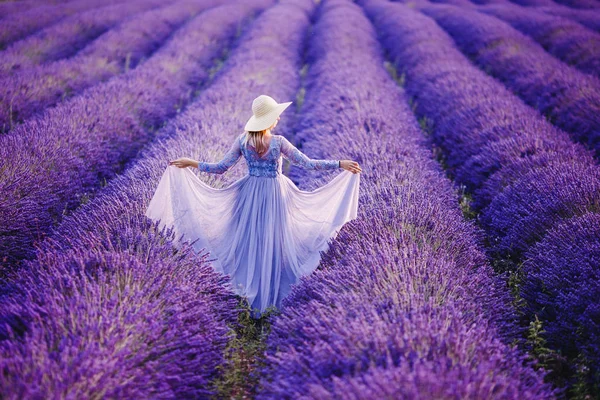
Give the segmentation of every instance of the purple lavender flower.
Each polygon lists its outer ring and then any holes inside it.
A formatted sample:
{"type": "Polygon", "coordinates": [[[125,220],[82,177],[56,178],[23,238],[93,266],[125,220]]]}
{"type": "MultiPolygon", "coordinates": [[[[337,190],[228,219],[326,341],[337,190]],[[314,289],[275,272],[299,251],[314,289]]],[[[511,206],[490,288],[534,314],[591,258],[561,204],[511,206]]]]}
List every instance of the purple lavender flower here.
{"type": "Polygon", "coordinates": [[[556,6],[556,3],[552,0],[510,0],[513,2],[523,6],[544,7],[542,6],[551,7],[556,6]]]}
{"type": "MultiPolygon", "coordinates": [[[[450,4],[457,6],[464,7],[473,7],[474,5],[471,1],[467,0],[429,0],[433,3],[450,4]]],[[[424,1],[423,4],[425,4],[424,1]]]]}
{"type": "Polygon", "coordinates": [[[600,310],[598,302],[600,295],[600,271],[597,266],[600,255],[600,214],[597,207],[594,211],[568,220],[552,229],[540,243],[530,249],[523,265],[523,271],[527,278],[521,288],[521,294],[527,301],[529,313],[538,315],[547,334],[551,347],[560,348],[573,359],[580,354],[584,356],[588,363],[594,366],[592,372],[597,370],[600,363],[600,310]]]}
{"type": "Polygon", "coordinates": [[[470,0],[475,4],[485,5],[488,4],[502,4],[506,5],[515,4],[508,0],[470,0]]]}
{"type": "MultiPolygon", "coordinates": [[[[158,133],[160,139],[145,149],[143,156],[124,173],[118,176],[92,200],[67,217],[51,237],[39,244],[36,261],[27,262],[9,295],[3,297],[0,311],[0,338],[11,337],[4,322],[14,327],[15,334],[22,332],[20,339],[0,340],[0,354],[10,356],[1,362],[5,372],[0,381],[0,393],[7,398],[17,398],[29,390],[48,395],[71,395],[78,397],[110,396],[115,397],[208,398],[211,394],[211,382],[219,373],[216,368],[223,365],[224,346],[229,338],[228,327],[236,323],[235,298],[224,276],[216,274],[207,262],[210,258],[193,252],[188,245],[176,244],[172,231],[160,230],[143,214],[169,159],[199,149],[203,158],[218,157],[218,150],[229,144],[246,117],[255,91],[273,93],[276,98],[290,98],[296,91],[299,79],[299,56],[314,4],[309,0],[299,7],[297,2],[281,3],[266,10],[243,36],[209,87],[200,94],[197,100],[158,133]],[[63,346],[51,352],[47,344],[66,336],[63,346]],[[53,318],[42,318],[42,303],[50,304],[46,309],[53,318]],[[42,374],[54,379],[35,380],[42,374]],[[262,46],[260,57],[256,57],[256,49],[262,46]],[[228,118],[223,118],[223,108],[228,110],[228,118]],[[66,371],[62,366],[70,364],[74,366],[66,371]],[[89,377],[101,377],[99,384],[89,377]],[[32,373],[19,374],[26,368],[32,373]],[[75,311],[78,318],[71,324],[75,311]],[[99,315],[104,323],[98,324],[99,315]]],[[[225,19],[219,12],[244,14],[238,5],[217,8],[208,15],[222,24],[225,19]]],[[[222,182],[237,178],[235,174],[218,175],[222,182]]],[[[208,29],[209,20],[204,20],[204,29],[208,29]]],[[[257,1],[255,8],[266,5],[257,1]]]]}
{"type": "Polygon", "coordinates": [[[10,265],[33,255],[32,242],[51,230],[62,218],[64,212],[75,208],[100,187],[102,181],[110,179],[149,141],[153,139],[160,124],[177,113],[177,109],[189,102],[191,94],[208,78],[213,60],[222,54],[224,46],[233,39],[240,24],[254,11],[264,6],[265,0],[258,0],[245,6],[218,7],[202,14],[189,23],[150,59],[138,68],[123,76],[92,88],[81,95],[50,110],[41,117],[30,120],[7,135],[0,137],[1,170],[0,189],[0,251],[6,258],[3,263],[10,265]]]}
{"type": "Polygon", "coordinates": [[[124,231],[119,237],[134,239],[127,247],[111,250],[100,250],[105,245],[99,237],[88,236],[89,247],[63,253],[46,253],[27,266],[18,282],[18,289],[9,300],[3,302],[0,320],[0,393],[5,400],[38,397],[91,398],[101,396],[116,398],[198,398],[214,394],[209,385],[217,365],[222,364],[228,329],[226,322],[233,323],[236,298],[222,288],[222,279],[214,274],[205,256],[199,257],[189,249],[175,252],[162,235],[147,229],[143,235],[129,236],[124,231]]]}
{"type": "MultiPolygon", "coordinates": [[[[554,232],[565,232],[557,228],[577,219],[584,215],[597,212],[599,205],[599,167],[588,150],[570,141],[566,133],[552,126],[497,82],[475,67],[455,48],[450,38],[430,19],[399,4],[372,3],[364,7],[380,33],[380,37],[412,99],[416,112],[430,131],[432,141],[440,149],[449,173],[460,184],[467,185],[473,197],[473,206],[482,213],[478,216],[486,232],[488,248],[495,257],[493,261],[499,270],[506,268],[513,269],[522,262],[525,270],[560,271],[564,268],[573,268],[573,285],[555,286],[555,295],[564,298],[583,299],[562,302],[563,312],[571,314],[562,327],[576,333],[580,318],[587,319],[580,305],[586,300],[575,293],[578,284],[587,286],[587,293],[598,293],[598,281],[577,276],[577,261],[582,253],[567,244],[574,233],[588,239],[590,249],[600,244],[592,224],[581,224],[557,243],[554,232]],[[532,249],[556,244],[562,255],[542,259],[532,249]]],[[[522,277],[523,298],[542,297],[547,310],[551,310],[553,298],[543,296],[545,273],[541,273],[530,283],[528,273],[522,277]]],[[[553,348],[569,355],[571,361],[575,361],[574,353],[566,350],[574,345],[562,341],[556,330],[545,332],[544,337],[553,348]]],[[[580,354],[595,342],[591,335],[575,336],[580,354]]],[[[592,378],[598,373],[597,361],[591,358],[584,364],[592,378]]],[[[534,301],[527,310],[531,319],[542,310],[534,301]]],[[[549,286],[553,278],[548,272],[549,286]]]]}
{"type": "Polygon", "coordinates": [[[600,154],[600,79],[580,72],[562,63],[546,53],[542,47],[505,23],[494,18],[465,9],[448,6],[423,6],[421,10],[437,21],[453,38],[462,51],[517,93],[529,104],[535,107],[555,124],[573,135],[574,139],[583,143],[600,154]]]}
{"type": "Polygon", "coordinates": [[[27,1],[10,2],[6,2],[0,3],[0,20],[9,18],[14,14],[28,11],[36,7],[44,5],[39,2],[34,0],[25,0],[27,1]]]}
{"type": "Polygon", "coordinates": [[[570,19],[579,23],[597,32],[600,32],[600,13],[592,10],[584,10],[572,9],[568,7],[537,7],[536,10],[544,12],[544,13],[570,19]]]}
{"type": "Polygon", "coordinates": [[[590,161],[592,155],[580,146],[573,146],[565,135],[547,136],[540,135],[544,130],[523,129],[501,126],[484,132],[490,134],[491,138],[487,144],[483,144],[480,152],[467,159],[456,172],[456,180],[460,182],[475,193],[472,205],[477,210],[483,209],[502,189],[497,185],[505,185],[509,181],[517,178],[525,171],[547,155],[551,155],[555,159],[560,159],[566,162],[581,159],[590,161]]]}
{"type": "Polygon", "coordinates": [[[51,24],[61,20],[61,19],[79,12],[107,5],[120,3],[123,0],[79,0],[56,5],[46,5],[33,7],[32,9],[14,13],[9,19],[4,20],[0,26],[0,50],[5,48],[7,45],[51,24]]]}
{"type": "MultiPolygon", "coordinates": [[[[358,219],[344,227],[323,256],[322,264],[314,273],[302,279],[283,302],[282,314],[273,318],[265,368],[255,372],[262,379],[259,399],[308,397],[328,399],[349,397],[362,398],[394,397],[405,398],[436,397],[476,398],[493,387],[499,398],[529,397],[550,399],[552,392],[543,381],[543,373],[532,369],[518,352],[504,343],[515,334],[509,297],[501,281],[495,278],[480,249],[478,232],[460,213],[452,186],[435,161],[402,92],[386,73],[373,28],[357,7],[346,1],[327,1],[322,4],[307,55],[306,95],[294,140],[316,157],[334,158],[347,157],[359,161],[363,168],[358,219]],[[401,373],[403,379],[385,380],[401,373]]],[[[331,176],[324,174],[317,184],[325,182],[331,176]]]]}
{"type": "Polygon", "coordinates": [[[563,4],[569,7],[578,8],[583,9],[596,10],[600,9],[600,4],[597,2],[593,0],[554,0],[558,3],[563,4]]]}
{"type": "Polygon", "coordinates": [[[513,6],[496,5],[491,7],[479,8],[478,10],[499,18],[507,22],[520,31],[533,38],[549,52],[558,58],[582,71],[600,77],[600,55],[597,49],[600,47],[600,34],[589,30],[579,24],[563,18],[541,13],[531,9],[513,6]]]}
{"type": "Polygon", "coordinates": [[[568,219],[600,208],[600,170],[597,165],[582,165],[571,158],[562,159],[551,154],[543,155],[548,160],[535,166],[531,161],[527,167],[521,166],[523,170],[528,167],[527,173],[513,175],[514,182],[503,181],[504,187],[498,191],[488,206],[482,211],[481,222],[490,237],[490,251],[501,257],[512,257],[520,261],[523,252],[533,244],[541,240],[549,229],[568,219]],[[575,181],[572,177],[579,177],[575,181]]]}
{"type": "Polygon", "coordinates": [[[161,46],[176,30],[194,15],[223,2],[219,0],[197,1],[183,0],[171,5],[142,13],[103,35],[83,49],[74,57],[24,70],[0,80],[0,101],[8,106],[0,110],[0,124],[5,130],[53,105],[69,96],[136,67],[142,61],[161,46]]]}
{"type": "Polygon", "coordinates": [[[65,19],[24,39],[13,44],[0,54],[0,72],[10,73],[16,70],[30,67],[38,64],[56,60],[73,55],[85,45],[103,33],[135,13],[155,7],[163,3],[156,0],[139,0],[105,7],[80,13],[65,19]]]}

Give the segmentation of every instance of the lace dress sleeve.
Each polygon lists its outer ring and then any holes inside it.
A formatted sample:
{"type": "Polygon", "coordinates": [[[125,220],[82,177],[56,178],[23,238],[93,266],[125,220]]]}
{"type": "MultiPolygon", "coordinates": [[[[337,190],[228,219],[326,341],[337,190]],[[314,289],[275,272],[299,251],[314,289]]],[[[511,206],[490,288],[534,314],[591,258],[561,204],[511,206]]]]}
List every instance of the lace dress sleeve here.
{"type": "Polygon", "coordinates": [[[310,169],[320,170],[335,169],[340,167],[340,160],[323,160],[311,159],[299,150],[284,137],[281,135],[281,153],[294,164],[302,166],[303,168],[310,169]]]}
{"type": "Polygon", "coordinates": [[[236,163],[242,154],[238,137],[235,141],[229,150],[225,155],[222,160],[217,163],[198,162],[198,170],[205,172],[219,174],[223,174],[236,163]]]}

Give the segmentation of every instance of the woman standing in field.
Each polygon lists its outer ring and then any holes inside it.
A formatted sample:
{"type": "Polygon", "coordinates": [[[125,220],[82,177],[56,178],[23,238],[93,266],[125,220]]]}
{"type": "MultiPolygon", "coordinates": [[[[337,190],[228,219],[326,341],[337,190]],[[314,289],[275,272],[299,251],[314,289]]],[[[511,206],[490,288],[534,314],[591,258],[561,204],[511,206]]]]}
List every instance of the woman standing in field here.
{"type": "Polygon", "coordinates": [[[229,275],[235,293],[247,298],[254,317],[258,317],[271,305],[278,307],[300,277],[312,273],[320,262],[320,252],[328,249],[328,241],[334,237],[345,223],[357,217],[358,197],[361,167],[352,160],[314,160],[307,157],[282,136],[272,134],[282,113],[292,102],[278,104],[272,97],[261,95],[252,102],[253,114],[245,126],[245,132],[236,138],[224,158],[219,163],[206,163],[187,158],[180,158],[170,162],[146,211],[146,216],[174,229],[177,236],[198,241],[193,245],[196,250],[206,248],[214,259],[213,267],[219,272],[229,275]],[[319,170],[342,168],[346,170],[321,187],[311,192],[299,190],[288,177],[282,174],[282,156],[305,168],[319,170]],[[188,167],[194,167],[204,172],[222,174],[235,164],[243,154],[250,173],[224,189],[216,189],[202,182],[188,167]]]}

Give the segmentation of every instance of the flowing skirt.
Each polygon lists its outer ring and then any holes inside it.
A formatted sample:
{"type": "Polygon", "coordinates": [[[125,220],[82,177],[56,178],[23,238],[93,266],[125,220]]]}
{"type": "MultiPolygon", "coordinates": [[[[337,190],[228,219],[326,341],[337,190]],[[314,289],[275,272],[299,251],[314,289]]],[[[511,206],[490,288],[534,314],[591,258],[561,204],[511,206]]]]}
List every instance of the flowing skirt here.
{"type": "Polygon", "coordinates": [[[301,276],[308,275],[317,268],[321,257],[320,252],[328,249],[330,239],[334,238],[345,223],[356,218],[357,214],[360,174],[343,171],[326,184],[313,191],[301,191],[286,175],[278,174],[275,178],[247,175],[222,189],[216,189],[203,182],[188,168],[168,166],[162,177],[146,211],[146,216],[159,222],[159,226],[173,227],[177,237],[192,242],[195,251],[206,249],[214,260],[213,267],[217,272],[229,275],[231,287],[236,294],[246,297],[255,317],[259,316],[269,306],[281,307],[281,302],[301,276]]]}

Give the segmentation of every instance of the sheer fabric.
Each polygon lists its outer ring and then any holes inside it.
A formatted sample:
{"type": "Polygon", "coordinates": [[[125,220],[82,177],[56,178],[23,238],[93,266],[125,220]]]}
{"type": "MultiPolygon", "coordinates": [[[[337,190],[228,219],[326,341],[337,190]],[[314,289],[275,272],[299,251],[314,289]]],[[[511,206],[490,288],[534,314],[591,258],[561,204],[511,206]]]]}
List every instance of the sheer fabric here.
{"type": "Polygon", "coordinates": [[[243,145],[243,135],[241,135],[233,144],[222,160],[218,163],[199,162],[198,169],[204,172],[222,174],[235,164],[242,155],[246,158],[249,169],[249,175],[256,176],[264,176],[275,177],[278,173],[281,174],[281,158],[277,156],[281,154],[293,163],[308,169],[324,170],[325,169],[335,169],[340,167],[339,161],[335,160],[315,160],[311,159],[301,152],[284,137],[279,135],[274,135],[271,139],[267,153],[261,156],[251,147],[243,145]]]}
{"type": "Polygon", "coordinates": [[[243,156],[248,165],[249,174],[222,189],[215,189],[201,181],[190,168],[167,167],[147,208],[146,216],[160,222],[160,226],[174,227],[176,235],[194,243],[194,250],[206,249],[212,254],[214,270],[230,276],[231,286],[235,293],[246,297],[253,311],[253,316],[258,317],[270,304],[281,308],[281,302],[301,276],[308,275],[318,267],[321,251],[327,250],[329,240],[335,237],[345,223],[357,217],[358,198],[360,175],[343,171],[326,184],[313,191],[302,191],[286,176],[281,173],[282,157],[286,157],[293,163],[308,169],[337,169],[340,165],[338,160],[313,160],[302,153],[283,136],[273,134],[267,152],[261,156],[243,140],[243,133],[234,142],[222,160],[217,163],[198,162],[199,171],[223,174],[243,156]]]}

